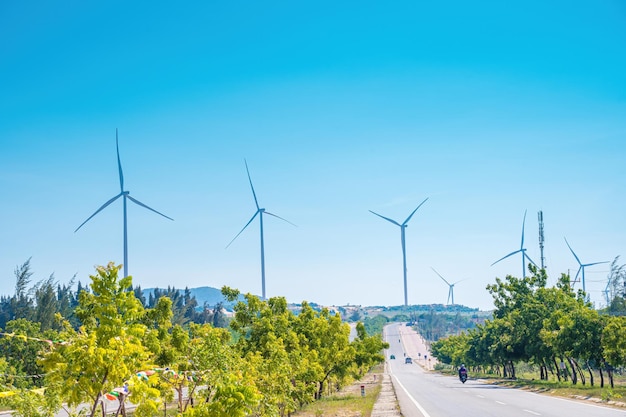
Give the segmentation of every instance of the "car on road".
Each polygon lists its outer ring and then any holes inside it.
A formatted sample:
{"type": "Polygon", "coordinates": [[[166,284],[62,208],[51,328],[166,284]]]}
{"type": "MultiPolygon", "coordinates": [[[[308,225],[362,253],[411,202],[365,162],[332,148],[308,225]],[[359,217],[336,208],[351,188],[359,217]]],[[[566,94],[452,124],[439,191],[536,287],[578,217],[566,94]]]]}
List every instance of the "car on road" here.
{"type": "Polygon", "coordinates": [[[396,359],[395,356],[396,355],[391,355],[390,358],[390,359],[394,360],[392,359],[396,359]]]}
{"type": "Polygon", "coordinates": [[[410,357],[406,357],[405,362],[405,364],[412,364],[412,358],[410,357]]]}

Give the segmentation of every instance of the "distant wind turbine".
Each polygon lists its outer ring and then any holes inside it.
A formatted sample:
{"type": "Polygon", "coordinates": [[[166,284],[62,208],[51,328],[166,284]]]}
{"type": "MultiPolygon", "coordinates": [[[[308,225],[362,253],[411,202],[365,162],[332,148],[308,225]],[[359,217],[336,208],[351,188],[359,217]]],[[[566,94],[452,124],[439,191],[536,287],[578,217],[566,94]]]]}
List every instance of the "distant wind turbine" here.
{"type": "Polygon", "coordinates": [[[449,290],[447,302],[448,306],[450,304],[450,300],[452,301],[452,305],[455,305],[454,298],[454,286],[458,283],[464,280],[461,280],[457,281],[451,284],[440,274],[433,268],[431,267],[432,270],[449,286],[449,290]]]}
{"type": "Polygon", "coordinates": [[[584,264],[582,263],[581,262],[579,258],[573,250],[569,244],[566,238],[564,237],[565,242],[577,261],[579,265],[579,268],[577,272],[574,281],[575,283],[577,279],[581,271],[582,271],[582,282],[583,292],[586,292],[585,283],[585,268],[589,266],[597,265],[598,264],[609,263],[609,261],[604,261],[584,264]]]}
{"type": "Polygon", "coordinates": [[[281,217],[267,211],[259,206],[256,194],[254,189],[246,160],[244,160],[249,181],[257,210],[248,222],[241,230],[230,242],[226,247],[227,249],[248,226],[259,214],[260,230],[261,258],[261,266],[262,288],[262,298],[266,300],[265,279],[265,270],[264,247],[263,222],[263,214],[266,214],[275,217],[288,223],[296,227],[296,225],[281,217]]]}
{"type": "Polygon", "coordinates": [[[532,263],[533,265],[537,266],[537,264],[528,256],[524,247],[524,230],[526,214],[527,211],[525,211],[523,220],[521,240],[521,244],[519,249],[510,253],[491,264],[492,266],[501,261],[517,253],[522,253],[522,270],[523,272],[522,277],[525,278],[526,267],[525,262],[526,259],[532,263]]]}
{"type": "Polygon", "coordinates": [[[157,211],[137,200],[129,195],[130,192],[124,190],[124,181],[119,151],[118,132],[116,127],[116,142],[117,158],[120,183],[120,193],[115,196],[106,202],[79,226],[74,232],[76,232],[91,219],[101,211],[119,198],[123,196],[123,235],[124,253],[123,255],[124,277],[128,276],[128,256],[127,233],[127,199],[142,207],[173,221],[173,219],[157,211]]]}
{"type": "Polygon", "coordinates": [[[406,255],[405,232],[408,223],[417,210],[429,199],[427,198],[421,202],[413,212],[407,217],[405,221],[401,224],[391,219],[374,212],[375,211],[368,210],[377,216],[382,218],[400,227],[401,229],[401,241],[403,260],[404,287],[404,305],[407,306],[408,305],[407,286],[407,276],[406,255]]]}
{"type": "Polygon", "coordinates": [[[610,298],[610,293],[609,286],[610,288],[611,281],[609,280],[604,290],[603,289],[603,293],[605,297],[606,302],[606,306],[608,307],[611,301],[610,298]]]}

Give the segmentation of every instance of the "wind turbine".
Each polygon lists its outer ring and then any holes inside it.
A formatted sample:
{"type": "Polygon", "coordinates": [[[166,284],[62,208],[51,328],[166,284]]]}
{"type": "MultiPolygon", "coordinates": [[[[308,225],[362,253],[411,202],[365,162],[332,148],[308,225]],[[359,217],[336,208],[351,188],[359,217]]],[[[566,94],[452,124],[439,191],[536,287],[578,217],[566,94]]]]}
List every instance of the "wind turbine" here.
{"type": "Polygon", "coordinates": [[[452,301],[452,305],[455,305],[454,300],[454,286],[458,283],[464,280],[461,280],[457,281],[451,284],[440,274],[433,268],[431,267],[432,270],[449,286],[449,290],[447,302],[448,306],[450,304],[450,300],[452,301]]]}
{"type": "Polygon", "coordinates": [[[577,272],[574,281],[575,282],[582,269],[582,280],[583,292],[586,292],[585,285],[585,269],[586,267],[598,264],[609,263],[609,261],[604,261],[584,264],[582,263],[581,262],[579,258],[573,250],[569,244],[566,238],[564,237],[565,242],[577,261],[579,265],[579,268],[577,272]]]}
{"type": "Polygon", "coordinates": [[[372,213],[400,227],[401,229],[401,241],[403,260],[404,288],[404,305],[407,306],[408,305],[407,286],[407,278],[406,255],[405,232],[408,223],[417,210],[429,199],[427,198],[421,202],[413,212],[407,217],[405,221],[401,224],[391,219],[369,210],[372,213]]]}
{"type": "Polygon", "coordinates": [[[607,284],[604,290],[603,289],[603,293],[605,297],[607,307],[609,306],[610,302],[611,302],[609,293],[610,293],[609,287],[610,287],[611,282],[612,281],[608,280],[607,284]]]}
{"type": "Polygon", "coordinates": [[[517,253],[522,253],[522,269],[523,273],[522,275],[524,279],[526,270],[525,261],[527,258],[533,265],[537,266],[537,264],[528,256],[524,247],[524,228],[526,215],[527,211],[525,210],[523,221],[522,229],[521,242],[520,249],[517,250],[510,253],[491,264],[492,266],[501,261],[517,253]]]}
{"type": "Polygon", "coordinates": [[[118,130],[116,127],[116,142],[117,158],[120,183],[120,193],[115,196],[106,202],[79,226],[74,232],[77,232],[80,228],[101,211],[119,198],[123,196],[123,233],[124,253],[123,255],[124,259],[123,263],[124,267],[124,277],[128,276],[128,256],[127,233],[127,199],[153,212],[173,221],[173,219],[153,209],[134,198],[129,195],[130,192],[124,190],[124,181],[119,151],[118,130]]]}
{"type": "Polygon", "coordinates": [[[247,227],[254,220],[257,215],[259,216],[260,230],[261,259],[262,294],[262,298],[266,300],[265,279],[265,270],[264,247],[263,222],[263,214],[266,214],[275,217],[288,223],[296,227],[296,225],[281,217],[267,211],[259,206],[257,198],[251,179],[247,163],[248,162],[244,159],[245,166],[257,210],[248,222],[241,230],[230,242],[226,247],[227,249],[247,227]]]}

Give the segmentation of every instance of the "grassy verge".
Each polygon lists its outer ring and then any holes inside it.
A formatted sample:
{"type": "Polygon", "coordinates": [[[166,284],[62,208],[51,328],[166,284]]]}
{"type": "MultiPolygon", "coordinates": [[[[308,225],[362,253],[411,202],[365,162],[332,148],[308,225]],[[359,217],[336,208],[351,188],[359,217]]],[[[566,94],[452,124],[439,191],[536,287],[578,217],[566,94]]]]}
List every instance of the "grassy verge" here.
{"type": "Polygon", "coordinates": [[[382,379],[383,368],[382,365],[375,368],[360,380],[343,389],[339,392],[325,397],[320,400],[313,403],[309,404],[297,412],[291,415],[295,417],[321,417],[325,416],[348,417],[367,417],[371,416],[372,410],[380,392],[382,379]],[[361,396],[361,387],[363,384],[365,391],[365,396],[361,396]]]}
{"type": "MultiPolygon", "coordinates": [[[[373,369],[359,381],[355,382],[335,393],[324,397],[320,400],[307,405],[302,409],[290,415],[293,417],[370,417],[375,404],[381,389],[382,377],[384,370],[384,365],[379,365],[373,369]],[[361,386],[364,386],[365,396],[361,396],[361,386]]],[[[167,417],[172,417],[178,415],[174,404],[168,408],[167,417]]],[[[165,414],[162,410],[156,417],[163,417],[165,414]]],[[[132,416],[131,412],[128,416],[132,416]]]]}
{"type": "Polygon", "coordinates": [[[597,382],[594,386],[580,384],[574,385],[570,382],[547,381],[522,379],[512,380],[508,380],[489,377],[485,377],[484,379],[491,383],[523,389],[525,389],[550,395],[580,399],[594,400],[600,402],[610,402],[617,406],[626,407],[626,387],[622,385],[611,388],[605,381],[605,386],[601,388],[597,382]]]}

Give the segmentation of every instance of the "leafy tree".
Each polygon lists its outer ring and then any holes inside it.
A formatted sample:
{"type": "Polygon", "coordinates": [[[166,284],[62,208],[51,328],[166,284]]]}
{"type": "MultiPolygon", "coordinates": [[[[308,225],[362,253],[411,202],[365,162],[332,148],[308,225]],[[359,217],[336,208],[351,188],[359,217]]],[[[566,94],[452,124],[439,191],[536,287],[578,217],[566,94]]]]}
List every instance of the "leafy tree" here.
{"type": "MultiPolygon", "coordinates": [[[[339,384],[361,373],[366,368],[383,359],[380,352],[385,346],[379,335],[368,337],[362,324],[357,325],[358,337],[352,344],[349,339],[350,326],[342,321],[339,315],[331,314],[328,309],[314,310],[306,301],[302,303],[300,313],[296,316],[289,310],[285,298],[277,297],[264,301],[253,295],[247,294],[244,301],[239,301],[234,307],[235,317],[229,324],[238,337],[236,345],[256,373],[255,379],[263,398],[256,413],[260,415],[283,415],[316,398],[320,398],[325,389],[333,382],[339,384]]],[[[233,301],[239,298],[239,291],[224,287],[222,293],[228,301],[233,301]]]]}
{"type": "MultiPolygon", "coordinates": [[[[245,294],[245,302],[239,301],[235,306],[235,318],[231,322],[231,328],[240,335],[236,344],[241,354],[252,366],[256,372],[255,379],[258,388],[262,395],[262,399],[256,412],[262,415],[281,415],[295,410],[296,406],[293,396],[294,385],[290,382],[295,371],[289,354],[299,348],[298,337],[292,327],[294,315],[287,309],[287,304],[284,298],[280,297],[271,298],[264,302],[254,295],[245,294]]],[[[239,291],[223,288],[222,292],[231,302],[239,297],[239,291]]]]}
{"type": "Polygon", "coordinates": [[[469,360],[468,352],[470,335],[463,332],[462,334],[449,336],[448,338],[440,340],[431,344],[431,355],[435,357],[443,363],[459,366],[465,362],[469,366],[476,364],[476,361],[469,360]]]}
{"type": "Polygon", "coordinates": [[[28,389],[20,390],[18,394],[6,398],[3,402],[7,406],[12,410],[11,415],[14,417],[47,417],[55,415],[56,411],[60,409],[61,405],[57,396],[49,395],[44,395],[44,388],[32,390],[28,389]]]}
{"type": "Polygon", "coordinates": [[[15,269],[16,284],[15,289],[15,294],[11,301],[11,318],[15,319],[22,318],[30,318],[32,311],[32,301],[27,292],[27,288],[33,274],[31,270],[30,262],[31,258],[30,258],[20,266],[15,269]]]}
{"type": "Polygon", "coordinates": [[[178,411],[181,415],[204,416],[248,415],[259,402],[259,396],[247,366],[230,345],[230,333],[224,329],[216,329],[207,324],[199,325],[191,323],[189,335],[179,327],[175,327],[172,336],[172,345],[176,350],[176,355],[171,367],[160,375],[165,385],[177,392],[178,411]],[[186,387],[188,400],[184,402],[183,391],[186,387]]]}
{"type": "Polygon", "coordinates": [[[213,327],[220,328],[227,327],[227,321],[224,312],[224,305],[222,301],[219,301],[214,307],[212,312],[211,321],[213,327]]]}
{"type": "Polygon", "coordinates": [[[49,332],[45,335],[40,332],[40,324],[21,318],[7,323],[6,333],[12,336],[0,338],[0,351],[14,375],[18,376],[13,385],[20,388],[24,388],[41,387],[43,383],[43,369],[37,362],[38,355],[50,347],[44,340],[55,338],[55,332],[49,332]]]}
{"type": "MultiPolygon", "coordinates": [[[[131,289],[132,277],[119,278],[120,267],[110,263],[105,267],[97,267],[96,274],[91,276],[91,292],[83,291],[79,294],[79,304],[76,310],[77,315],[83,324],[76,332],[66,321],[62,338],[68,342],[57,346],[43,357],[42,363],[48,375],[46,380],[49,385],[48,392],[56,394],[71,407],[84,403],[90,404],[89,417],[94,416],[100,404],[104,394],[124,385],[132,375],[148,366],[151,354],[142,342],[148,328],[141,322],[145,315],[145,310],[131,289]]],[[[135,414],[140,416],[155,410],[154,403],[143,401],[139,406],[135,414]]],[[[137,391],[151,398],[158,395],[158,391],[143,389],[141,380],[133,381],[137,391]]]]}
{"type": "MultiPolygon", "coordinates": [[[[78,319],[75,314],[74,311],[78,303],[78,294],[80,291],[80,282],[79,284],[79,288],[76,293],[73,293],[71,288],[74,282],[75,276],[74,276],[67,285],[57,285],[57,310],[63,318],[69,321],[73,328],[78,328],[79,324],[78,319]]],[[[57,330],[61,330],[57,319],[55,322],[55,327],[57,330]]]]}
{"type": "Polygon", "coordinates": [[[328,309],[323,309],[316,314],[311,323],[310,332],[307,339],[310,349],[317,352],[317,359],[322,371],[321,377],[318,382],[318,390],[316,398],[321,398],[324,387],[331,379],[339,383],[343,382],[351,373],[355,364],[355,356],[356,352],[354,346],[350,344],[349,338],[350,332],[350,328],[348,324],[342,322],[341,317],[330,313],[328,309]]]}
{"type": "Polygon", "coordinates": [[[35,301],[36,306],[33,313],[33,320],[40,323],[41,330],[51,329],[55,327],[56,320],[55,319],[55,315],[58,311],[58,304],[57,295],[55,289],[56,283],[53,274],[49,278],[40,282],[34,287],[35,301]]]}
{"type": "Polygon", "coordinates": [[[367,317],[363,320],[363,324],[367,333],[367,334],[371,335],[382,334],[383,329],[385,325],[390,321],[386,316],[382,315],[376,315],[374,318],[367,317]]]}
{"type": "Polygon", "coordinates": [[[605,358],[609,365],[608,368],[611,387],[614,387],[612,368],[626,365],[626,316],[610,316],[606,318],[606,323],[603,329],[601,340],[601,344],[605,358]]]}
{"type": "MultiPolygon", "coordinates": [[[[146,300],[140,285],[138,285],[133,287],[133,291],[135,295],[135,298],[137,298],[145,308],[146,306],[146,300]]],[[[151,304],[150,307],[154,305],[152,304],[151,304]]]]}
{"type": "Polygon", "coordinates": [[[609,304],[607,307],[607,312],[611,314],[626,314],[626,264],[618,265],[619,255],[611,263],[610,271],[608,277],[608,292],[609,304]]]}
{"type": "Polygon", "coordinates": [[[385,358],[383,354],[383,349],[389,348],[389,344],[381,339],[383,335],[379,334],[368,336],[363,323],[359,322],[356,326],[357,337],[351,343],[355,350],[355,356],[354,361],[356,365],[356,376],[360,378],[376,364],[384,362],[385,358]]]}

